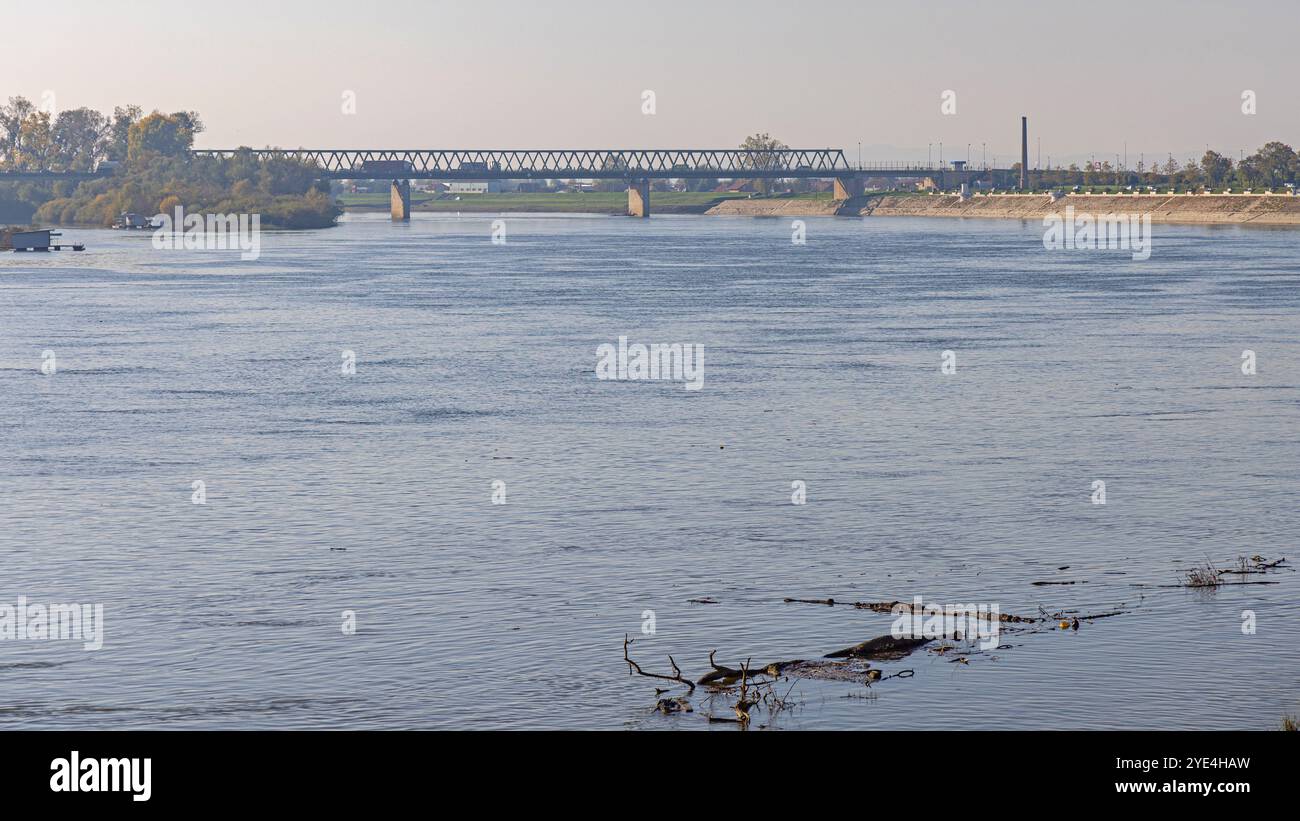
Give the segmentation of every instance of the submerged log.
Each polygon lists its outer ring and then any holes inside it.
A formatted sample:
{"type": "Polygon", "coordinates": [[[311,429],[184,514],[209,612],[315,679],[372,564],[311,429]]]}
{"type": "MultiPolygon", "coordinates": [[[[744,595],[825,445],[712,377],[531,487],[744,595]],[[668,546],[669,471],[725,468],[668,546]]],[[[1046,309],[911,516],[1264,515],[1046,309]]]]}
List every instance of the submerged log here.
{"type": "Polygon", "coordinates": [[[904,657],[933,640],[929,638],[896,638],[886,635],[828,654],[823,658],[858,658],[884,660],[896,660],[904,657]]]}

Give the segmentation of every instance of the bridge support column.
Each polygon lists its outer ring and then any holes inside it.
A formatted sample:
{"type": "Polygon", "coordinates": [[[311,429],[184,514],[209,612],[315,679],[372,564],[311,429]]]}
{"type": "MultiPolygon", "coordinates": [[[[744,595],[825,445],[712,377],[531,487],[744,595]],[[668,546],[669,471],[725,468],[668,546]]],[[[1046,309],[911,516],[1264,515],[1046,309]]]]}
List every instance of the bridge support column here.
{"type": "Polygon", "coordinates": [[[835,178],[834,183],[833,200],[846,200],[863,195],[865,188],[865,178],[860,175],[850,175],[845,177],[835,178]]]}
{"type": "Polygon", "coordinates": [[[628,216],[645,218],[650,216],[650,181],[646,179],[629,181],[628,193],[628,216]]]}
{"type": "Polygon", "coordinates": [[[392,221],[410,221],[410,180],[393,180],[390,195],[390,209],[392,221]]]}

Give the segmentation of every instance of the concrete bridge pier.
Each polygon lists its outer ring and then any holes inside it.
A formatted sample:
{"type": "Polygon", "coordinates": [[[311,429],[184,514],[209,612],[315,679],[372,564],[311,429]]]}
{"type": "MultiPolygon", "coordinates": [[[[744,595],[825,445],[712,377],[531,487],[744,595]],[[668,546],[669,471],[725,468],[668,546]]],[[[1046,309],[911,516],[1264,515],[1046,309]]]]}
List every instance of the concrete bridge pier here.
{"type": "Polygon", "coordinates": [[[863,195],[865,188],[865,177],[861,175],[851,175],[834,179],[833,200],[846,200],[863,195]]]}
{"type": "Polygon", "coordinates": [[[393,180],[390,195],[390,213],[393,221],[410,221],[410,180],[393,180]]]}
{"type": "Polygon", "coordinates": [[[650,216],[650,181],[647,179],[629,180],[628,197],[628,216],[645,218],[650,216]]]}

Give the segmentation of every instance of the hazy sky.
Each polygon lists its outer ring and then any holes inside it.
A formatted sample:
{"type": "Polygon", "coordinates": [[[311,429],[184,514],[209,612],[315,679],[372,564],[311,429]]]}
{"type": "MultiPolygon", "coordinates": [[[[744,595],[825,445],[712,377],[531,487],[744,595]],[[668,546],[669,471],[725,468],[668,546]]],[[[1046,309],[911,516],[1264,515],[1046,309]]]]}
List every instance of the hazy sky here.
{"type": "Polygon", "coordinates": [[[767,131],[794,147],[842,146],[854,160],[859,139],[867,160],[921,158],[942,140],[946,159],[981,158],[982,142],[1000,163],[1018,150],[1020,114],[1030,116],[1032,165],[1041,137],[1043,161],[1127,152],[1132,166],[1140,153],[1197,157],[1208,145],[1233,156],[1273,138],[1300,144],[1300,0],[1129,0],[1125,2],[867,2],[863,0],[647,0],[638,4],[616,0],[474,0],[351,2],[328,0],[232,0],[205,4],[49,0],[39,3],[5,3],[3,26],[41,34],[6,37],[0,49],[0,97],[24,95],[38,102],[50,91],[58,109],[136,103],[148,110],[197,109],[208,126],[199,147],[550,148],[729,147],[755,131],[767,131]],[[956,91],[956,115],[941,114],[941,94],[956,91]],[[1257,114],[1242,114],[1242,91],[1256,93],[1257,114]],[[656,114],[642,114],[642,91],[655,91],[656,114]],[[343,92],[356,92],[356,114],[342,114],[343,92]]]}

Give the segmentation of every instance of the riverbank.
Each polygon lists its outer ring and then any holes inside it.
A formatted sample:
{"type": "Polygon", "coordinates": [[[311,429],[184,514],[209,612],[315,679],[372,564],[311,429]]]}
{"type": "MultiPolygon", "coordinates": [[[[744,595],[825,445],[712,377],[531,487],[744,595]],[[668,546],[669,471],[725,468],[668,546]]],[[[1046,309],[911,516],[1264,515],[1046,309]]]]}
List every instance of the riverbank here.
{"type": "Polygon", "coordinates": [[[1285,195],[1216,194],[1212,195],[1188,194],[1097,195],[1071,194],[1054,199],[1046,194],[998,194],[969,196],[930,194],[873,194],[845,201],[767,198],[729,201],[709,209],[708,214],[734,216],[878,216],[945,217],[1040,220],[1052,214],[1060,214],[1071,205],[1077,213],[1108,214],[1129,213],[1150,214],[1154,223],[1300,225],[1300,197],[1285,195]]]}
{"type": "MultiPolygon", "coordinates": [[[[1040,220],[1071,205],[1079,213],[1149,213],[1155,223],[1300,225],[1300,197],[1276,194],[1152,194],[1130,195],[1108,194],[1070,194],[1054,200],[1047,194],[1001,194],[968,196],[912,193],[872,194],[845,201],[833,200],[829,194],[808,194],[750,198],[744,194],[657,192],[651,196],[651,214],[696,214],[783,218],[815,216],[895,216],[1040,220]]],[[[495,194],[465,195],[458,199],[427,199],[413,203],[413,211],[468,213],[586,213],[618,215],[626,213],[627,199],[623,192],[587,192],[566,194],[495,194]]],[[[388,211],[387,195],[373,194],[339,198],[339,204],[345,211],[388,211]]]]}
{"type": "Polygon", "coordinates": [[[1053,200],[1049,195],[1027,195],[1007,194],[971,196],[965,199],[955,195],[885,195],[864,197],[844,204],[836,213],[855,216],[922,216],[1040,220],[1049,215],[1062,213],[1072,205],[1077,213],[1106,214],[1131,213],[1150,214],[1154,223],[1300,225],[1300,197],[1285,195],[1218,194],[1214,195],[1185,194],[1102,195],[1072,194],[1053,200]]]}
{"type": "Polygon", "coordinates": [[[720,203],[707,211],[708,215],[731,216],[778,217],[822,216],[838,216],[847,202],[835,200],[828,194],[787,197],[766,197],[732,200],[720,203]]]}
{"type": "Polygon", "coordinates": [[[1300,225],[1300,197],[1285,195],[1218,194],[1214,195],[1182,194],[1103,195],[1072,194],[1054,199],[1045,194],[999,194],[970,196],[927,194],[874,194],[845,201],[802,199],[761,199],[728,201],[708,210],[708,214],[734,216],[878,216],[945,217],[1040,220],[1052,214],[1059,214],[1072,205],[1077,213],[1108,214],[1128,213],[1149,214],[1155,223],[1300,225]]]}

